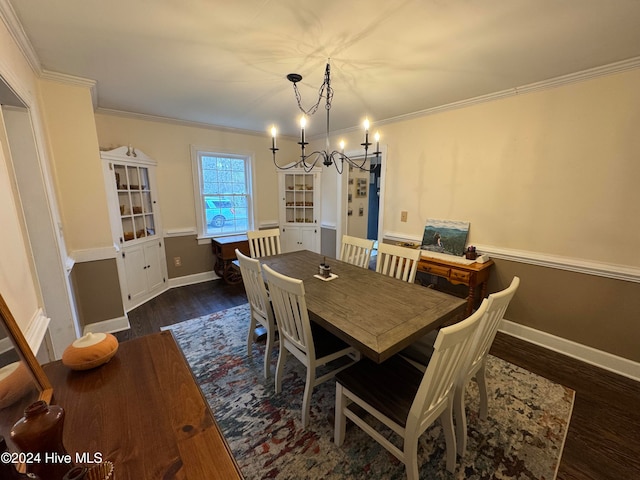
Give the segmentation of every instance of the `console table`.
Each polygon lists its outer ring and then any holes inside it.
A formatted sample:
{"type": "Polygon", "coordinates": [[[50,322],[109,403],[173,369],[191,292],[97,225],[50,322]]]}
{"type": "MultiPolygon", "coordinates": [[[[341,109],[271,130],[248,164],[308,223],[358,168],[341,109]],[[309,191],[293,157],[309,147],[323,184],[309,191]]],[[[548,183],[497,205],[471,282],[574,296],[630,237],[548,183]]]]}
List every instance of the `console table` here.
{"type": "Polygon", "coordinates": [[[44,365],[44,369],[54,388],[53,402],[65,408],[64,443],[67,450],[74,457],[76,453],[101,454],[103,459],[115,463],[115,477],[119,480],[162,479],[239,479],[243,478],[228,446],[171,332],[165,331],[121,343],[118,352],[110,362],[93,370],[73,372],[59,361],[44,365]]]}
{"type": "Polygon", "coordinates": [[[465,316],[469,316],[473,311],[476,292],[479,286],[480,290],[480,298],[484,298],[486,295],[487,284],[489,279],[490,269],[494,264],[493,260],[484,263],[460,264],[438,258],[426,257],[422,256],[416,269],[420,272],[438,276],[444,278],[453,284],[459,284],[466,285],[468,289],[467,303],[465,316]]]}
{"type": "Polygon", "coordinates": [[[214,270],[217,275],[223,278],[228,284],[237,284],[241,282],[242,278],[238,269],[234,268],[231,262],[236,259],[235,249],[239,249],[245,255],[250,256],[249,244],[247,235],[242,234],[240,235],[235,235],[212,238],[212,248],[213,252],[216,257],[216,262],[214,266],[214,270]]]}

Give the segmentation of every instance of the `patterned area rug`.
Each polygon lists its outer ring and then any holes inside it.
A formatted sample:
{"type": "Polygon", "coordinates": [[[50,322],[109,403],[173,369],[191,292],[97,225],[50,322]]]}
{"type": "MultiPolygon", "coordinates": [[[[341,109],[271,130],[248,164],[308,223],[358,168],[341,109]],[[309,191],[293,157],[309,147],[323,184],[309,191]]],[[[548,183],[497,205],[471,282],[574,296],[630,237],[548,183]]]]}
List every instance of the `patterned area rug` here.
{"type": "MultiPolygon", "coordinates": [[[[333,419],[335,396],[335,381],[329,381],[315,388],[311,401],[310,424],[308,430],[301,427],[301,409],[305,370],[294,357],[289,355],[281,394],[275,395],[273,374],[267,381],[263,376],[264,343],[255,344],[252,356],[247,356],[246,341],[249,309],[248,304],[167,327],[173,331],[246,479],[276,478],[281,479],[406,479],[404,465],[349,421],[344,445],[338,448],[333,442],[333,419]]],[[[574,391],[492,356],[488,360],[487,382],[490,396],[488,420],[478,419],[478,394],[475,382],[467,389],[468,451],[464,458],[458,457],[457,473],[451,474],[445,468],[445,439],[438,421],[420,437],[419,448],[420,479],[555,479],[573,405],[574,391]]],[[[272,364],[274,374],[277,355],[276,347],[272,364]]]]}

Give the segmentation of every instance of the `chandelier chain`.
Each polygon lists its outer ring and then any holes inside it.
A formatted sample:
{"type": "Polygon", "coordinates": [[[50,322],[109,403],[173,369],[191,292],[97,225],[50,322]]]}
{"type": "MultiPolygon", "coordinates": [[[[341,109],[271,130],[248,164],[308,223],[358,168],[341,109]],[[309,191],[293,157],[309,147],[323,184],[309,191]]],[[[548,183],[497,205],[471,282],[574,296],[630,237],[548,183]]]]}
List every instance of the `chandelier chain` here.
{"type": "Polygon", "coordinates": [[[301,147],[300,160],[286,166],[279,166],[276,161],[276,153],[278,149],[275,142],[275,125],[272,129],[272,146],[273,162],[278,169],[285,170],[292,168],[302,168],[307,172],[311,171],[319,162],[326,166],[334,165],[339,175],[343,173],[345,161],[349,166],[364,171],[371,172],[380,166],[379,136],[376,132],[376,150],[370,154],[369,147],[373,145],[369,140],[368,121],[366,121],[364,142],[360,144],[364,150],[364,156],[355,160],[344,154],[344,145],[342,145],[342,151],[330,150],[329,145],[330,121],[330,111],[334,92],[331,87],[330,66],[328,61],[325,71],[324,81],[319,89],[317,102],[306,111],[302,105],[302,99],[296,83],[303,78],[297,74],[290,74],[286,77],[292,82],[298,106],[304,115],[310,116],[316,113],[323,98],[326,102],[326,150],[321,150],[306,154],[305,147],[309,143],[305,141],[304,126],[302,122],[301,139],[298,143],[301,147]],[[365,166],[370,158],[369,167],[365,166]]]}

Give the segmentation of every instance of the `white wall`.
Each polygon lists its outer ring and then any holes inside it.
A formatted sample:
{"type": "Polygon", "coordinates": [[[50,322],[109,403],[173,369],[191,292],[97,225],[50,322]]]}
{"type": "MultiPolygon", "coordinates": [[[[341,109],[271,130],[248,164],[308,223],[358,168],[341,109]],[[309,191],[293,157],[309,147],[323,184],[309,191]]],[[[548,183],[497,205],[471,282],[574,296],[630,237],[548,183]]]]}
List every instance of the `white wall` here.
{"type": "Polygon", "coordinates": [[[13,172],[8,158],[8,147],[6,138],[4,134],[4,122],[0,118],[0,125],[2,132],[0,136],[0,225],[2,225],[2,259],[0,263],[0,292],[20,327],[25,331],[38,309],[40,304],[39,295],[35,285],[33,267],[30,257],[30,252],[26,247],[24,220],[23,220],[15,186],[13,180],[13,172]]]}
{"type": "MultiPolygon", "coordinates": [[[[640,69],[408,120],[377,126],[387,147],[387,171],[384,210],[384,233],[419,239],[427,217],[471,221],[469,242],[607,263],[640,267],[639,233],[640,225],[637,209],[640,204],[640,190],[637,185],[640,174],[640,88],[640,69]],[[400,222],[401,210],[408,210],[408,222],[400,222]]],[[[351,144],[359,139],[359,132],[347,136],[351,144]]]]}
{"type": "MultiPolygon", "coordinates": [[[[112,148],[129,144],[145,153],[157,161],[158,196],[161,208],[163,229],[167,230],[196,229],[195,205],[194,201],[190,146],[210,147],[222,152],[243,153],[253,156],[255,169],[253,179],[254,183],[256,211],[256,229],[262,224],[278,223],[278,188],[277,173],[271,157],[270,146],[270,138],[267,133],[260,135],[174,123],[98,113],[95,118],[101,148],[112,148]]],[[[287,158],[291,158],[294,142],[279,138],[279,163],[287,163],[287,158]]]]}

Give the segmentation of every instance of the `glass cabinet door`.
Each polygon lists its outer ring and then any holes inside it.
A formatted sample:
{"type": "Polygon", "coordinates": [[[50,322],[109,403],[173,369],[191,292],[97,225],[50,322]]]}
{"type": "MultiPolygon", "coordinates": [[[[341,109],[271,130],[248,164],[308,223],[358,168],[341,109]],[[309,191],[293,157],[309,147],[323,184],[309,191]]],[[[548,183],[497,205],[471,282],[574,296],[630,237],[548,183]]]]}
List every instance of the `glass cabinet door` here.
{"type": "Polygon", "coordinates": [[[147,167],[118,164],[113,163],[119,207],[123,239],[124,243],[156,234],[152,195],[149,177],[149,171],[147,167]]]}
{"type": "Polygon", "coordinates": [[[315,219],[314,212],[314,174],[298,173],[291,173],[289,174],[284,174],[285,219],[287,223],[314,223],[315,219]]]}

